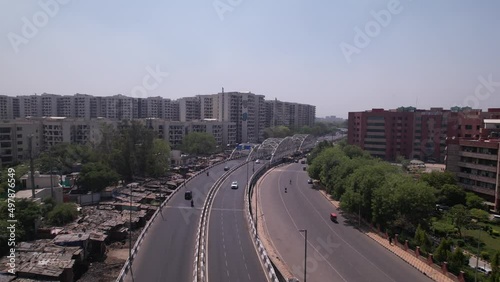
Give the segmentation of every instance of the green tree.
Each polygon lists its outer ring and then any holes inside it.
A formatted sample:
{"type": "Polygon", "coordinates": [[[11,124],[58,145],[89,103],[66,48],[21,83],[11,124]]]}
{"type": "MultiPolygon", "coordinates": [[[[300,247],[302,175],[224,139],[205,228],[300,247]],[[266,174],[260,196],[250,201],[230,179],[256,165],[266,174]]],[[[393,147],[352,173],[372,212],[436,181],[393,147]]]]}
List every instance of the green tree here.
{"type": "Polygon", "coordinates": [[[463,251],[460,247],[457,247],[452,254],[448,256],[449,264],[449,270],[454,273],[457,274],[462,269],[464,265],[468,264],[468,259],[465,255],[463,251]]]}
{"type": "Polygon", "coordinates": [[[451,253],[451,251],[452,241],[446,238],[443,238],[440,243],[436,249],[434,253],[434,257],[437,261],[442,262],[447,261],[449,256],[451,253]]]}
{"type": "Polygon", "coordinates": [[[409,176],[401,174],[395,174],[388,177],[385,185],[374,191],[372,202],[373,216],[373,221],[382,225],[387,224],[393,227],[414,230],[418,224],[428,225],[428,222],[435,207],[435,201],[434,190],[425,183],[421,182],[416,182],[409,176]]]}
{"type": "Polygon", "coordinates": [[[62,226],[72,221],[77,218],[78,212],[76,206],[72,203],[63,203],[55,206],[53,210],[49,212],[47,216],[48,222],[50,224],[56,226],[62,226]]]}
{"type": "Polygon", "coordinates": [[[420,224],[417,227],[414,238],[416,242],[421,248],[423,251],[428,252],[431,250],[431,242],[427,234],[420,224]]]}
{"type": "Polygon", "coordinates": [[[485,209],[484,199],[471,192],[466,192],[466,204],[468,208],[473,209],[473,208],[480,209],[485,209]]]}
{"type": "Polygon", "coordinates": [[[106,165],[102,163],[88,163],[82,167],[82,169],[77,181],[79,186],[89,191],[96,192],[100,192],[108,186],[115,183],[119,180],[119,175],[112,169],[106,165]]]}
{"type": "Polygon", "coordinates": [[[450,184],[444,184],[441,189],[437,191],[437,203],[442,204],[450,207],[458,204],[465,205],[466,203],[466,194],[464,189],[456,185],[450,184]]]}
{"type": "Polygon", "coordinates": [[[288,127],[284,126],[276,126],[274,127],[265,128],[264,131],[264,138],[282,138],[293,135],[293,133],[288,127]]]}
{"type": "Polygon", "coordinates": [[[160,139],[153,139],[153,147],[150,155],[148,159],[148,163],[146,171],[146,176],[159,177],[165,176],[168,173],[170,156],[170,148],[169,144],[165,141],[160,139]]]}
{"type": "Polygon", "coordinates": [[[462,237],[462,232],[463,228],[465,228],[470,225],[471,221],[471,217],[470,212],[464,205],[459,204],[452,207],[447,213],[453,224],[456,227],[460,237],[462,237]]]}
{"type": "Polygon", "coordinates": [[[348,176],[346,183],[346,190],[341,199],[341,204],[346,211],[358,213],[360,208],[357,204],[361,203],[361,215],[365,218],[372,219],[372,205],[373,191],[383,186],[385,183],[387,176],[398,173],[400,172],[398,168],[381,161],[373,160],[366,165],[354,170],[354,172],[348,176]],[[353,196],[360,194],[361,200],[358,201],[350,198],[353,196]]]}
{"type": "Polygon", "coordinates": [[[208,133],[200,132],[194,132],[187,134],[184,138],[182,142],[182,147],[183,151],[190,154],[199,155],[203,155],[210,154],[214,152],[216,148],[216,142],[214,136],[208,133]]]}
{"type": "Polygon", "coordinates": [[[426,182],[429,185],[437,190],[439,190],[446,184],[454,185],[456,184],[456,180],[453,174],[453,173],[446,171],[445,172],[433,171],[434,172],[424,174],[420,177],[420,181],[426,182]]]}
{"type": "Polygon", "coordinates": [[[489,220],[489,213],[483,210],[474,208],[470,210],[470,214],[471,218],[475,219],[481,222],[488,222],[489,220]]]}
{"type": "Polygon", "coordinates": [[[489,280],[491,282],[496,282],[500,281],[500,253],[498,250],[493,256],[491,260],[491,265],[492,271],[490,275],[489,280]]]}

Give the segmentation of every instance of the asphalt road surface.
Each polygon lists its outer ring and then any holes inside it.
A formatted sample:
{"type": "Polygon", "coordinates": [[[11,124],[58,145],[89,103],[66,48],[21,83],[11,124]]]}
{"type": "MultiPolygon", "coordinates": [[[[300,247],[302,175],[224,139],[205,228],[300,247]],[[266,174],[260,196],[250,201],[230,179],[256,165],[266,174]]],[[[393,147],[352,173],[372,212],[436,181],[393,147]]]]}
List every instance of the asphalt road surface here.
{"type": "Polygon", "coordinates": [[[224,282],[247,281],[256,281],[263,282],[267,281],[264,270],[252,241],[245,216],[244,197],[245,184],[247,180],[247,170],[250,177],[254,168],[255,170],[264,164],[249,163],[236,170],[222,185],[215,196],[209,217],[208,250],[207,262],[208,268],[208,281],[224,282]],[[238,189],[231,189],[231,182],[238,181],[238,189]]]}
{"type": "Polygon", "coordinates": [[[297,230],[302,229],[308,229],[307,266],[307,281],[313,281],[420,281],[431,281],[430,279],[356,229],[357,222],[350,223],[339,215],[337,223],[331,222],[329,214],[336,211],[330,202],[307,182],[308,177],[301,164],[294,163],[276,169],[265,177],[258,192],[258,197],[263,218],[273,245],[277,249],[279,257],[288,265],[294,275],[303,281],[304,273],[304,234],[297,230]],[[286,186],[287,193],[283,192],[286,186]]]}
{"type": "Polygon", "coordinates": [[[215,166],[209,170],[209,177],[205,174],[200,174],[187,183],[187,187],[176,193],[155,220],[140,247],[139,250],[132,263],[132,271],[129,271],[125,281],[135,281],[139,282],[146,281],[156,282],[175,281],[192,281],[193,277],[194,249],[196,241],[196,235],[202,207],[209,190],[218,178],[223,175],[225,166],[233,167],[242,162],[244,160],[233,160],[215,166]],[[184,193],[187,189],[193,192],[194,208],[190,207],[190,201],[184,199],[184,193]]]}

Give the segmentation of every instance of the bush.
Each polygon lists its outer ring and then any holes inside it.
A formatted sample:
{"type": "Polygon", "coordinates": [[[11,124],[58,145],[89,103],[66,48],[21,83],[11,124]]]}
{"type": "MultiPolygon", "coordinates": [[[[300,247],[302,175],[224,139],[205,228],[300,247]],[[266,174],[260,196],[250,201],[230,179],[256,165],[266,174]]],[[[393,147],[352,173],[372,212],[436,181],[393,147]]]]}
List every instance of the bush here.
{"type": "Polygon", "coordinates": [[[487,251],[481,251],[480,256],[483,260],[489,261],[490,257],[490,253],[487,251]]]}
{"type": "Polygon", "coordinates": [[[78,212],[76,206],[72,203],[63,203],[56,206],[55,206],[53,210],[49,212],[47,217],[49,224],[57,226],[61,226],[72,221],[77,218],[78,212]]]}
{"type": "Polygon", "coordinates": [[[459,247],[464,247],[465,245],[465,244],[464,240],[457,240],[457,242],[456,242],[459,247]]]}

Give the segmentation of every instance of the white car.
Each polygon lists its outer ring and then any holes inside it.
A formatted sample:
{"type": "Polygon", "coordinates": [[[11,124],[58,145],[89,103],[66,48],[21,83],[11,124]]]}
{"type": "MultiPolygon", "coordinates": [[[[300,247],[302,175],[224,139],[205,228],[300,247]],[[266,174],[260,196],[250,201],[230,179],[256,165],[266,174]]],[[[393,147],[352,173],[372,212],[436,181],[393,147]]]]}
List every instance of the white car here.
{"type": "Polygon", "coordinates": [[[260,160],[258,158],[255,162],[256,164],[260,164],[260,160]]]}
{"type": "Polygon", "coordinates": [[[238,189],[238,185],[237,181],[233,181],[231,185],[231,189],[238,189]]]}

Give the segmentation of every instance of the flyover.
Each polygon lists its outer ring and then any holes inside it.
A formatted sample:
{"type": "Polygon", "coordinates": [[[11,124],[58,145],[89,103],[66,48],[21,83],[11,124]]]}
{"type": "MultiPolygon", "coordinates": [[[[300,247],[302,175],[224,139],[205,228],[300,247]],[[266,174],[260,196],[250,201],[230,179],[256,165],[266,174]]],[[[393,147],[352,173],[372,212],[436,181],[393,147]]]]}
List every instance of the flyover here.
{"type": "Polygon", "coordinates": [[[260,229],[260,235],[265,234],[270,243],[267,247],[273,246],[276,251],[273,255],[278,257],[286,265],[287,272],[303,281],[304,273],[304,262],[307,262],[307,277],[309,281],[429,281],[431,280],[356,229],[351,223],[340,216],[337,223],[330,221],[329,214],[337,211],[325,197],[307,183],[308,176],[306,172],[302,170],[303,165],[293,163],[274,169],[262,178],[257,189],[260,229]],[[307,252],[307,259],[304,259],[304,247],[305,242],[304,233],[299,232],[300,229],[308,229],[307,252]],[[287,186],[287,193],[283,191],[287,186]]]}
{"type": "Polygon", "coordinates": [[[247,220],[245,216],[244,210],[245,184],[251,174],[265,164],[264,162],[257,164],[254,162],[248,162],[247,164],[235,170],[222,184],[216,194],[210,211],[208,225],[208,250],[207,263],[208,281],[218,281],[222,282],[227,281],[266,281],[266,276],[248,229],[247,220]],[[238,185],[238,189],[231,189],[231,182],[237,181],[238,185]]]}
{"type": "Polygon", "coordinates": [[[128,271],[124,281],[192,281],[194,268],[193,263],[193,257],[197,229],[200,216],[200,208],[204,202],[209,190],[218,178],[223,175],[225,166],[236,166],[245,160],[237,159],[216,165],[209,170],[209,176],[202,174],[195,176],[185,187],[177,188],[182,190],[175,194],[151,224],[150,228],[136,255],[132,261],[132,266],[131,271],[128,271]],[[188,190],[193,190],[194,208],[190,207],[190,202],[185,200],[183,191],[188,190]]]}

